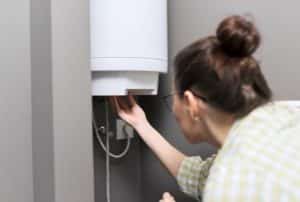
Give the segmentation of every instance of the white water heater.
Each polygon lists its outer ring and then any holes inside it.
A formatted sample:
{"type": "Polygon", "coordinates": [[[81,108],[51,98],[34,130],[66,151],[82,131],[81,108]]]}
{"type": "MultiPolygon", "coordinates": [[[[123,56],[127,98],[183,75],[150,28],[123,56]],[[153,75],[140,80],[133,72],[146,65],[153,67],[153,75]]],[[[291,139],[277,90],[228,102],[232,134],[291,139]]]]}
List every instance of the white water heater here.
{"type": "Polygon", "coordinates": [[[159,73],[167,73],[168,62],[167,43],[167,0],[90,0],[91,58],[92,84],[92,94],[96,96],[125,95],[129,93],[141,95],[153,95],[157,94],[159,73]]]}

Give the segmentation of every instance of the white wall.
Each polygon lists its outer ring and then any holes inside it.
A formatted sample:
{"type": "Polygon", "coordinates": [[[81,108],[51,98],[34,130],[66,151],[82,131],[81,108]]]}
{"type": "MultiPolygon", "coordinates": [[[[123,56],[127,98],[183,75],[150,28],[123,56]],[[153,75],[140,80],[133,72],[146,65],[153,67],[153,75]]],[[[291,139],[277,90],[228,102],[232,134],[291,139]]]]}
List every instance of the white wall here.
{"type": "Polygon", "coordinates": [[[0,6],[0,23],[1,27],[0,36],[0,90],[1,94],[0,101],[0,201],[7,202],[33,202],[32,158],[31,119],[31,102],[30,47],[30,0],[10,0],[8,1],[1,1],[0,6]]]}

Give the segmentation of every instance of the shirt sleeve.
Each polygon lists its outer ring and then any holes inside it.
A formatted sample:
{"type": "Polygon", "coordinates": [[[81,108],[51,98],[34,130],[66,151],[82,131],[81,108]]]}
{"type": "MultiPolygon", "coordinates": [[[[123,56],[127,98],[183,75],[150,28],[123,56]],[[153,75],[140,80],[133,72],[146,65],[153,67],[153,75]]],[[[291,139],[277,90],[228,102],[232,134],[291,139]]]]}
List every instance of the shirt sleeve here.
{"type": "Polygon", "coordinates": [[[212,155],[212,156],[208,158],[204,161],[205,160],[202,160],[200,156],[188,157],[183,160],[181,164],[176,179],[177,177],[177,182],[181,190],[188,195],[196,199],[200,198],[202,194],[206,180],[209,174],[209,170],[211,166],[212,165],[216,155],[212,155]]]}

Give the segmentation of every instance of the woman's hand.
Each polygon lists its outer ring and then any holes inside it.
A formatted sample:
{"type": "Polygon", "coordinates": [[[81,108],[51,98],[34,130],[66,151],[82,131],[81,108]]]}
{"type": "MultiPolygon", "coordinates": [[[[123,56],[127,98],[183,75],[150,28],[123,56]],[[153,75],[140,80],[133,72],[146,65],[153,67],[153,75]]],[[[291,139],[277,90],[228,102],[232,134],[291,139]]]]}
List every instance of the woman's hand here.
{"type": "Polygon", "coordinates": [[[162,199],[158,202],[176,202],[174,198],[170,193],[166,192],[165,192],[162,197],[162,199]]]}
{"type": "Polygon", "coordinates": [[[129,124],[134,128],[138,128],[137,127],[148,123],[145,113],[141,107],[137,104],[133,96],[131,95],[130,95],[126,97],[111,97],[110,100],[111,103],[118,114],[120,118],[121,118],[129,124]]]}

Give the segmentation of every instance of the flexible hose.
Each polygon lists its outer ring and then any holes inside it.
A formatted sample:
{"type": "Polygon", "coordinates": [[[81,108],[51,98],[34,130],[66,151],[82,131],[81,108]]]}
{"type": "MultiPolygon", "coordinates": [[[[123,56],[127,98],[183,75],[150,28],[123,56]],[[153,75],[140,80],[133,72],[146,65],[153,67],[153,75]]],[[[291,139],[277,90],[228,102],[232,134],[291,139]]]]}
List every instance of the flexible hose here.
{"type": "Polygon", "coordinates": [[[111,201],[110,190],[110,139],[108,131],[109,131],[109,116],[107,102],[105,103],[106,107],[106,125],[106,194],[107,202],[109,202],[111,201]]]}
{"type": "Polygon", "coordinates": [[[127,143],[125,148],[124,151],[119,154],[114,154],[110,152],[110,148],[109,125],[109,115],[108,104],[106,100],[105,103],[105,109],[106,107],[105,113],[106,125],[105,123],[106,131],[106,145],[104,145],[104,144],[99,133],[99,130],[96,123],[96,119],[94,117],[93,120],[93,125],[95,132],[97,140],[100,145],[105,152],[106,154],[106,196],[107,202],[111,202],[110,187],[110,157],[117,159],[124,157],[128,152],[129,150],[131,141],[127,131],[126,128],[128,125],[126,124],[123,126],[122,131],[126,134],[127,138],[127,143]]]}
{"type": "MultiPolygon", "coordinates": [[[[96,124],[95,117],[93,120],[93,125],[95,132],[97,140],[99,144],[105,152],[109,154],[110,157],[117,159],[124,157],[128,152],[130,148],[131,141],[127,131],[126,128],[129,125],[124,125],[122,131],[126,134],[127,138],[127,142],[124,151],[119,154],[114,154],[109,151],[105,145],[102,139],[97,126],[96,124]]],[[[107,132],[106,134],[108,137],[108,131],[107,132]]],[[[107,130],[109,129],[106,127],[107,130]]]]}

